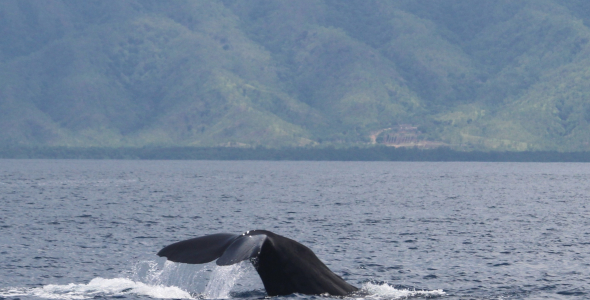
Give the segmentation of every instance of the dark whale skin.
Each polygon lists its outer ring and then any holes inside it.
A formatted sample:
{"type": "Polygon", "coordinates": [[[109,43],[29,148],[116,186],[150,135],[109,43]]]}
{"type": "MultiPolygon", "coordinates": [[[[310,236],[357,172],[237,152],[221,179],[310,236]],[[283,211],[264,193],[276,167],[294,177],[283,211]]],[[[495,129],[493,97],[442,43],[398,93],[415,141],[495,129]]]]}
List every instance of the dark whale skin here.
{"type": "Polygon", "coordinates": [[[333,272],[307,247],[293,240],[265,230],[253,230],[240,235],[224,234],[216,234],[183,241],[169,245],[158,252],[158,256],[163,256],[172,261],[193,264],[205,263],[221,257],[217,262],[218,265],[229,265],[246,259],[250,259],[261,278],[266,291],[269,296],[287,295],[297,293],[312,295],[327,294],[338,296],[343,296],[358,290],[333,272]]]}
{"type": "Polygon", "coordinates": [[[265,234],[267,238],[261,249],[256,268],[262,280],[266,290],[270,296],[277,295],[287,295],[295,293],[308,294],[322,294],[327,293],[331,295],[340,296],[346,295],[358,290],[357,288],[347,283],[340,277],[334,273],[307,247],[293,240],[273,233],[268,231],[258,230],[253,232],[255,234],[259,233],[265,234]]]}

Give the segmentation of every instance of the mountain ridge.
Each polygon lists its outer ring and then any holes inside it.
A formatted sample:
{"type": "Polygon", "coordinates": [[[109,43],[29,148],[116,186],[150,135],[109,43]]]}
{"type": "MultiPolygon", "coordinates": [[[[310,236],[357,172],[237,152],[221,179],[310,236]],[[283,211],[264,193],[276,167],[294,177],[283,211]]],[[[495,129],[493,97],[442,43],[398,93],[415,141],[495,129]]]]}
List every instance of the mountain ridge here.
{"type": "Polygon", "coordinates": [[[362,146],[389,139],[390,146],[445,145],[458,150],[560,151],[590,151],[590,91],[589,78],[590,30],[585,12],[590,12],[590,6],[578,0],[508,1],[346,1],[181,1],[170,3],[155,1],[51,1],[5,0],[0,6],[0,29],[5,37],[0,43],[0,145],[9,146],[132,147],[154,146],[241,147],[362,146]],[[409,145],[393,144],[395,133],[383,129],[396,128],[402,123],[416,127],[409,145]],[[380,130],[384,136],[372,136],[380,130]]]}

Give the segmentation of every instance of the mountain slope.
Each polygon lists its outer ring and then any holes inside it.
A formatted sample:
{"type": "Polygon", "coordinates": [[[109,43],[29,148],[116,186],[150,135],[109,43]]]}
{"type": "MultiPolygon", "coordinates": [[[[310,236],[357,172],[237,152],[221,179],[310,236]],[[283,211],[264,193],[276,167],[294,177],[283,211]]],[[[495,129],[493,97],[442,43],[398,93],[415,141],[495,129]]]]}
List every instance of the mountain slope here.
{"type": "Polygon", "coordinates": [[[386,140],[383,136],[412,135],[412,140],[432,145],[448,145],[457,149],[538,150],[589,150],[590,115],[588,73],[590,52],[589,5],[579,0],[472,1],[458,0],[435,2],[423,0],[371,1],[306,0],[302,1],[142,1],[4,0],[0,5],[0,145],[99,146],[280,146],[363,145],[386,140]],[[402,130],[418,126],[409,133],[402,130]]]}

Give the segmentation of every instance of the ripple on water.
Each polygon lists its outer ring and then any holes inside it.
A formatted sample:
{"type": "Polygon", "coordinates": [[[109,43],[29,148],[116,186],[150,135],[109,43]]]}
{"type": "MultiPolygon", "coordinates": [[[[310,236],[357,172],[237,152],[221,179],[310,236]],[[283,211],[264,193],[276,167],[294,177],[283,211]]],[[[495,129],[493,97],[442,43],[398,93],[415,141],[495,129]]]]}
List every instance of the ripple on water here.
{"type": "MultiPolygon", "coordinates": [[[[587,164],[310,162],[118,161],[54,161],[0,160],[0,280],[0,297],[47,298],[63,293],[59,297],[145,298],[141,288],[155,291],[160,287],[176,287],[194,297],[202,297],[215,270],[213,266],[167,265],[154,256],[162,247],[176,241],[217,232],[241,233],[247,230],[266,229],[302,242],[309,247],[335,272],[354,285],[386,281],[390,284],[371,288],[381,290],[372,296],[393,299],[400,290],[407,290],[407,297],[420,298],[436,297],[436,291],[444,290],[444,299],[585,299],[590,281],[588,238],[590,207],[590,169],[587,164]],[[96,288],[100,278],[106,280],[98,294],[92,294],[90,286],[96,288]]],[[[240,297],[256,299],[264,287],[252,267],[248,266],[229,291],[208,297],[240,297]]],[[[314,298],[297,294],[296,298],[314,298]]]]}

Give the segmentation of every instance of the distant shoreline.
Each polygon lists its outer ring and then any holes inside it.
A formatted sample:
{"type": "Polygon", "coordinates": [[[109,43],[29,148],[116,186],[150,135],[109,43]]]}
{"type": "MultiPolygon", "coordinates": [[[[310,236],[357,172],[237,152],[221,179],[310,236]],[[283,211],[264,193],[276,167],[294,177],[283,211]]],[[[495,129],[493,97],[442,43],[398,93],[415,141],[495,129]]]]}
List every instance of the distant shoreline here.
{"type": "Polygon", "coordinates": [[[443,162],[457,161],[502,162],[590,162],[590,152],[525,151],[521,152],[493,152],[473,151],[467,152],[452,150],[448,148],[425,149],[409,148],[397,148],[381,146],[364,148],[353,147],[349,148],[283,148],[279,149],[259,148],[201,147],[166,147],[110,148],[90,147],[86,148],[76,147],[10,147],[0,148],[0,158],[5,159],[118,159],[141,160],[255,160],[278,161],[422,161],[443,162]]]}

